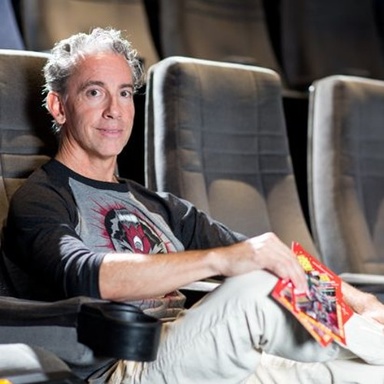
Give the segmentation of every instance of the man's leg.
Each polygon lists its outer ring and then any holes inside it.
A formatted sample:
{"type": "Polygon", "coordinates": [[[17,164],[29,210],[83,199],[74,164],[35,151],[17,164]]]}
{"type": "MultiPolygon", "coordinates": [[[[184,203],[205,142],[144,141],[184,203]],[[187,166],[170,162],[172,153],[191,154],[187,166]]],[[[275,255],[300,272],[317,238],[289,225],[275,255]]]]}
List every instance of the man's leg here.
{"type": "Polygon", "coordinates": [[[284,383],[309,384],[384,384],[384,366],[374,365],[370,365],[362,360],[357,358],[341,360],[335,360],[323,363],[302,363],[264,354],[255,372],[243,384],[279,384],[284,383]]]}
{"type": "Polygon", "coordinates": [[[243,382],[258,366],[263,351],[301,361],[327,361],[337,357],[340,348],[335,344],[323,349],[291,315],[270,297],[270,293],[277,281],[276,277],[264,271],[256,271],[248,274],[229,278],[217,289],[207,296],[199,303],[187,311],[175,321],[165,325],[158,356],[155,362],[146,364],[137,382],[143,383],[195,383],[210,383],[231,384],[243,382]]]}

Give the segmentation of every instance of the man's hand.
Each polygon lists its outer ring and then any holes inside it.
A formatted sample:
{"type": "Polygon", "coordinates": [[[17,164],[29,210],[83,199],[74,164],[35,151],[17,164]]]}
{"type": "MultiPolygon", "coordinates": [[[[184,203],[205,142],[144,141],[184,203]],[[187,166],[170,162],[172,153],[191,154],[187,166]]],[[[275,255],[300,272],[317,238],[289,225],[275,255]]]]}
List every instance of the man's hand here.
{"type": "Polygon", "coordinates": [[[384,305],[373,295],[369,293],[363,292],[343,281],[342,289],[345,301],[355,312],[365,317],[376,321],[384,325],[384,305]]]}
{"type": "Polygon", "coordinates": [[[240,274],[259,269],[264,269],[283,279],[290,279],[298,291],[305,292],[308,290],[307,280],[304,272],[293,252],[273,233],[264,233],[266,234],[251,238],[245,241],[219,250],[219,259],[221,263],[220,272],[226,276],[231,276],[240,274]]]}

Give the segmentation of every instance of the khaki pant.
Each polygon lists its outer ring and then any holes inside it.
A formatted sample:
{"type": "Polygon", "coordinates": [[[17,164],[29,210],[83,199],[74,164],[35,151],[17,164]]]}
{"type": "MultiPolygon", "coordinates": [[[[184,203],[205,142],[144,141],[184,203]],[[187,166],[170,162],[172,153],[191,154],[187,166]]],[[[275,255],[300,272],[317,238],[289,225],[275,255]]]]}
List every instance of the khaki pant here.
{"type": "Polygon", "coordinates": [[[107,383],[158,384],[230,384],[245,383],[249,384],[290,383],[357,383],[384,384],[384,331],[357,315],[353,316],[348,322],[345,330],[348,342],[348,351],[334,343],[325,348],[321,347],[296,320],[292,315],[276,302],[269,295],[277,280],[274,276],[264,271],[257,271],[247,274],[229,278],[219,287],[192,308],[182,313],[177,320],[164,324],[158,356],[155,362],[145,363],[118,362],[107,383]]]}

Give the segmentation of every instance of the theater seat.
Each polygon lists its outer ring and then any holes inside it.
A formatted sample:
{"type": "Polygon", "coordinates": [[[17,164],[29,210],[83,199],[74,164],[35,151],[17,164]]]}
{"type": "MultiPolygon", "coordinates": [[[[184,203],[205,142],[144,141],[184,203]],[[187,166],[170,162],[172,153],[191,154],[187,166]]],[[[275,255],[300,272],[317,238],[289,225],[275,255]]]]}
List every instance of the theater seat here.
{"type": "Polygon", "coordinates": [[[375,14],[372,1],[326,0],[280,0],[281,28],[281,44],[282,66],[288,86],[293,89],[306,91],[313,81],[331,75],[350,75],[378,79],[384,79],[384,56],[375,19],[375,14]]]}
{"type": "MultiPolygon", "coordinates": [[[[309,124],[309,192],[312,229],[314,238],[324,261],[328,266],[338,273],[348,274],[345,278],[357,284],[364,280],[368,284],[382,282],[384,273],[384,133],[383,125],[384,117],[384,81],[358,77],[337,75],[320,79],[311,86],[309,124]]],[[[379,286],[378,290],[384,292],[383,288],[379,286]]]]}
{"type": "Polygon", "coordinates": [[[25,45],[20,31],[14,11],[11,0],[1,0],[0,3],[0,49],[25,49],[25,45]]]}
{"type": "Polygon", "coordinates": [[[169,57],[152,66],[149,72],[146,98],[146,185],[154,190],[171,192],[192,202],[199,208],[236,231],[252,236],[273,230],[288,246],[293,241],[299,241],[310,253],[317,254],[304,218],[297,191],[292,167],[282,104],[282,85],[279,75],[274,71],[260,67],[183,57],[169,57]]]}
{"type": "MultiPolygon", "coordinates": [[[[119,358],[144,361],[153,360],[156,356],[161,327],[160,321],[144,314],[133,306],[86,297],[76,297],[54,302],[44,302],[29,300],[17,296],[16,282],[9,279],[9,261],[3,254],[0,258],[0,344],[8,344],[21,343],[43,348],[53,353],[68,364],[74,372],[82,378],[86,377],[96,369],[107,365],[119,358]]],[[[32,171],[45,162],[56,152],[56,139],[50,128],[51,122],[48,113],[42,105],[42,69],[49,54],[19,50],[0,50],[0,229],[2,229],[8,210],[10,198],[32,171]]]]}

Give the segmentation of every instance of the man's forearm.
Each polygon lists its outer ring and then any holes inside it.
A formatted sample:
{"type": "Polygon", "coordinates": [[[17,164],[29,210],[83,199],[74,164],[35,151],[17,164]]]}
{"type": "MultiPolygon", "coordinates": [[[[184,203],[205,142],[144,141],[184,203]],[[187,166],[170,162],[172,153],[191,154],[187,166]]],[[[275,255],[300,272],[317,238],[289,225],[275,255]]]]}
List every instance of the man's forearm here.
{"type": "Polygon", "coordinates": [[[140,254],[107,254],[100,268],[99,282],[101,297],[105,299],[120,301],[139,300],[163,295],[181,287],[194,281],[208,277],[213,276],[215,272],[210,262],[210,251],[189,251],[175,254],[154,254],[150,255],[140,254]]]}
{"type": "Polygon", "coordinates": [[[367,293],[360,290],[345,282],[342,282],[342,290],[344,297],[345,302],[358,314],[364,314],[378,309],[383,311],[384,315],[384,307],[377,299],[373,294],[367,293]]]}

